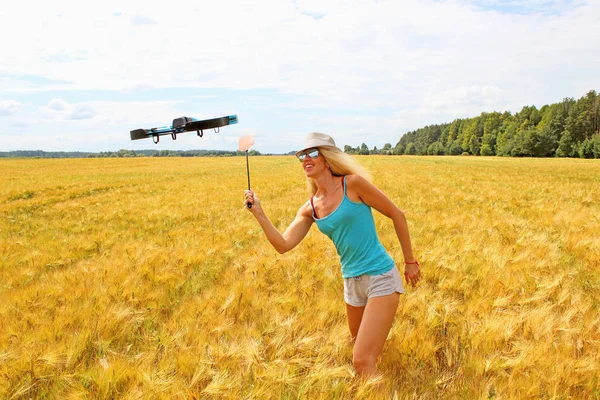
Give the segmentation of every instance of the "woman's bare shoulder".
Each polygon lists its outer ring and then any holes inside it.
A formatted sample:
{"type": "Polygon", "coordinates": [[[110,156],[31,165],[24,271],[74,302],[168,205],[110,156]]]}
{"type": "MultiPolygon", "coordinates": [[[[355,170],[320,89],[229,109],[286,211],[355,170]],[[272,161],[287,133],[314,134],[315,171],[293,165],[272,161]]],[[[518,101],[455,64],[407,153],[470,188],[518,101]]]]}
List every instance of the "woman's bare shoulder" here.
{"type": "Polygon", "coordinates": [[[349,174],[347,175],[346,176],[346,180],[347,184],[361,184],[367,180],[361,176],[357,174],[349,174]]]}
{"type": "Polygon", "coordinates": [[[356,174],[351,174],[346,176],[346,185],[348,189],[353,190],[357,190],[359,191],[367,185],[370,183],[365,179],[365,178],[360,175],[356,174]]]}
{"type": "Polygon", "coordinates": [[[347,176],[346,181],[346,185],[347,191],[346,193],[349,199],[355,202],[364,202],[363,198],[361,197],[361,193],[364,191],[365,185],[369,185],[369,182],[363,177],[357,174],[351,174],[347,176]]]}
{"type": "Polygon", "coordinates": [[[297,215],[308,218],[312,218],[312,208],[310,204],[310,200],[307,200],[299,209],[297,215]]]}

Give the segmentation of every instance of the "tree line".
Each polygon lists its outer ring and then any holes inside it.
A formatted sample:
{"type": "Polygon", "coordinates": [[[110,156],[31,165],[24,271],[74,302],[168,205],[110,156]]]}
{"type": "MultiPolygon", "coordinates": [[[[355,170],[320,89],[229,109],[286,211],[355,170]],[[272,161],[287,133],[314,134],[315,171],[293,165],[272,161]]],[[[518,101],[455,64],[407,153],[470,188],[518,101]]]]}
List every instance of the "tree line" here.
{"type": "MultiPolygon", "coordinates": [[[[386,155],[467,155],[530,157],[561,157],[600,158],[600,96],[594,89],[579,99],[565,98],[562,102],[544,106],[538,109],[534,106],[526,106],[513,115],[510,111],[485,113],[473,118],[456,119],[450,123],[431,125],[404,134],[393,148],[389,142],[379,149],[375,146],[372,150],[364,143],[356,147],[344,145],[344,153],[363,155],[377,154],[386,155]]],[[[176,157],[237,156],[246,154],[238,151],[208,150],[130,150],[122,149],[115,152],[46,152],[41,150],[0,152],[0,157],[74,158],[135,157],[147,156],[156,157],[176,157]]],[[[250,150],[249,155],[262,155],[257,150],[250,150]]],[[[295,154],[294,150],[285,154],[295,154]]]]}
{"type": "MultiPolygon", "coordinates": [[[[245,152],[220,150],[161,150],[130,150],[122,149],[117,152],[109,152],[91,153],[86,157],[91,158],[120,157],[225,157],[245,155],[245,152]]],[[[261,155],[261,153],[255,150],[250,150],[248,155],[261,155]]]]}
{"type": "MultiPolygon", "coordinates": [[[[0,152],[0,158],[117,158],[140,157],[224,157],[245,155],[245,152],[236,151],[214,150],[133,150],[122,149],[118,151],[95,152],[48,152],[40,150],[23,150],[4,152],[0,152]]],[[[253,156],[262,155],[258,150],[250,150],[248,155],[253,156]]]]}
{"type": "Polygon", "coordinates": [[[390,155],[395,154],[390,143],[386,143],[380,150],[375,145],[373,149],[369,149],[365,143],[363,143],[355,148],[351,146],[347,145],[344,146],[344,152],[349,154],[360,155],[390,155]]]}
{"type": "Polygon", "coordinates": [[[86,158],[91,153],[87,152],[74,151],[72,152],[48,152],[40,150],[19,150],[15,151],[0,152],[0,158],[86,158]]]}
{"type": "Polygon", "coordinates": [[[456,119],[450,123],[431,125],[404,134],[392,150],[391,154],[424,155],[466,155],[532,157],[565,157],[600,158],[600,96],[592,89],[584,96],[577,100],[573,98],[565,98],[562,102],[543,106],[539,110],[534,106],[525,106],[514,115],[507,111],[503,113],[498,112],[484,113],[474,118],[456,119]]]}

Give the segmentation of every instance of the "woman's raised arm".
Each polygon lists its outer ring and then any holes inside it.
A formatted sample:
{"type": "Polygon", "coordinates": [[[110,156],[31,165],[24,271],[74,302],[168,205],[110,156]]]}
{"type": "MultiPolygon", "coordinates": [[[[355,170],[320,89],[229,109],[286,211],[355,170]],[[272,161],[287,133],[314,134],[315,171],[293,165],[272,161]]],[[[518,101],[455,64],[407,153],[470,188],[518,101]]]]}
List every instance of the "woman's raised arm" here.
{"type": "Polygon", "coordinates": [[[312,213],[310,206],[308,202],[300,207],[295,218],[283,234],[276,229],[263,211],[258,198],[252,190],[246,190],[244,204],[251,203],[253,207],[248,209],[254,216],[263,230],[268,240],[277,251],[282,254],[296,247],[307,234],[313,222],[312,213]]]}

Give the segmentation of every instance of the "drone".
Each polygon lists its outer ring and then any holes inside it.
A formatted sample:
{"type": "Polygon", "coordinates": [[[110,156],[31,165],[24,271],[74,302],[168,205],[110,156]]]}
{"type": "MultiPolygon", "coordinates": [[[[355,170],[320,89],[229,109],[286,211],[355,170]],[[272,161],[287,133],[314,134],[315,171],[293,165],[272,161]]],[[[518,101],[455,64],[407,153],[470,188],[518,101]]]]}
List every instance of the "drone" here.
{"type": "Polygon", "coordinates": [[[214,129],[215,133],[219,133],[219,128],[225,126],[238,123],[237,115],[233,115],[213,119],[201,120],[185,116],[174,119],[171,126],[166,126],[147,129],[137,129],[130,131],[131,140],[137,140],[141,139],[152,138],[155,144],[159,143],[160,136],[167,135],[171,135],[172,139],[176,140],[178,134],[185,132],[196,131],[199,137],[203,137],[204,130],[214,129]]]}

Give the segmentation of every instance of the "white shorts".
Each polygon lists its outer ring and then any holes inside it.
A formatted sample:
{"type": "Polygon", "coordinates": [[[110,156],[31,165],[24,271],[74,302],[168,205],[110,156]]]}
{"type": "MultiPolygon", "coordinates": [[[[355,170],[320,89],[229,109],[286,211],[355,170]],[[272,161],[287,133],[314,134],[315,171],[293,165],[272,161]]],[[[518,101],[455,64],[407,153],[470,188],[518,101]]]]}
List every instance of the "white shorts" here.
{"type": "Polygon", "coordinates": [[[347,304],[356,307],[364,307],[367,303],[368,299],[375,297],[379,297],[397,293],[403,294],[404,290],[403,283],[396,265],[391,270],[383,274],[370,276],[364,274],[356,277],[344,278],[344,299],[347,304]]]}

